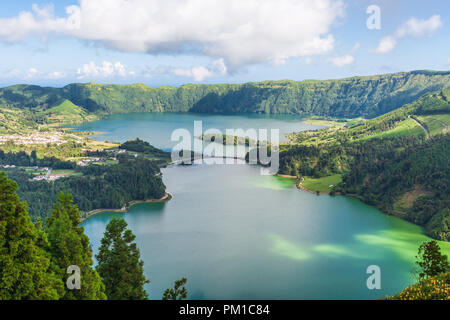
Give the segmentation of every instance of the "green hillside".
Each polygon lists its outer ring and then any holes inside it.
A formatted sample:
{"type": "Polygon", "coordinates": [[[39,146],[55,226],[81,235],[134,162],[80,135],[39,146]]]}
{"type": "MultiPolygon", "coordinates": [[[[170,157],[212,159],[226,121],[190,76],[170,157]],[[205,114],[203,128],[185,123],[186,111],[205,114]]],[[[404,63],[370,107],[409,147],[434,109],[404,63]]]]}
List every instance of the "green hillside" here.
{"type": "Polygon", "coordinates": [[[337,80],[277,81],[268,81],[256,83],[209,85],[196,85],[190,84],[179,87],[150,87],[142,84],[126,85],[71,84],[62,88],[54,88],[20,85],[0,89],[0,107],[46,110],[66,99],[90,113],[100,115],[116,113],[139,112],[201,112],[231,114],[241,113],[292,114],[308,114],[348,118],[363,117],[370,118],[383,114],[415,100],[426,93],[450,87],[450,72],[414,71],[375,76],[346,78],[337,80]]]}
{"type": "Polygon", "coordinates": [[[23,133],[27,131],[39,129],[34,117],[33,117],[27,112],[23,110],[18,109],[14,109],[4,108],[0,107],[0,134],[10,134],[23,133]]]}
{"type": "Polygon", "coordinates": [[[48,108],[35,114],[47,123],[77,123],[85,121],[95,120],[95,115],[90,115],[85,109],[74,104],[69,100],[65,99],[48,108]]]}
{"type": "Polygon", "coordinates": [[[339,143],[353,141],[359,141],[377,138],[391,138],[405,136],[427,137],[427,132],[431,135],[441,134],[447,132],[450,118],[450,89],[445,89],[440,91],[428,93],[411,103],[373,119],[365,121],[363,120],[353,124],[350,121],[344,128],[336,128],[324,130],[294,133],[288,137],[298,144],[307,145],[317,145],[331,143],[339,143]]]}
{"type": "Polygon", "coordinates": [[[303,187],[309,188],[313,191],[327,191],[337,193],[356,195],[369,204],[377,206],[383,211],[403,218],[425,227],[428,234],[437,239],[450,240],[450,190],[448,186],[450,182],[450,137],[448,130],[450,111],[450,90],[442,90],[437,92],[427,94],[416,101],[379,117],[351,127],[325,129],[298,133],[290,135],[291,144],[282,146],[280,156],[280,173],[305,177],[303,187]],[[329,189],[328,178],[343,174],[341,183],[329,189]]]}

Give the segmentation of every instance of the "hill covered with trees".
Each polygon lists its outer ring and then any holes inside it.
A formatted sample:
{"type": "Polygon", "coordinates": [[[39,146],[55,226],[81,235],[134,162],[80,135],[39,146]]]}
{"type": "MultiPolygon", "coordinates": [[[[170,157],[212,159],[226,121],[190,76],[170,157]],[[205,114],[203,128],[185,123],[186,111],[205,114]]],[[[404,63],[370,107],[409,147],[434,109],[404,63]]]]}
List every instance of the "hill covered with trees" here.
{"type": "Polygon", "coordinates": [[[280,156],[280,173],[297,176],[301,182],[313,178],[316,183],[321,181],[328,182],[327,177],[341,177],[335,185],[324,187],[332,194],[336,193],[356,195],[366,202],[379,208],[383,211],[403,218],[425,227],[428,234],[437,239],[450,240],[450,190],[448,186],[450,182],[450,137],[448,129],[450,122],[450,89],[427,94],[416,101],[391,112],[371,120],[354,125],[350,123],[345,128],[334,128],[290,134],[291,144],[282,146],[280,156]]]}
{"type": "Polygon", "coordinates": [[[450,72],[424,71],[414,71],[374,76],[357,77],[335,80],[308,80],[299,82],[286,80],[239,84],[201,85],[190,84],[179,87],[150,87],[143,84],[125,85],[101,85],[93,83],[68,85],[62,88],[53,88],[28,85],[16,85],[0,89],[0,107],[34,111],[30,120],[40,122],[65,119],[70,122],[116,113],[143,112],[202,112],[227,114],[250,113],[281,114],[302,114],[350,118],[359,117],[373,118],[412,102],[426,93],[450,87],[450,72]]]}
{"type": "Polygon", "coordinates": [[[59,193],[66,192],[72,194],[75,203],[81,211],[86,212],[98,209],[120,209],[133,201],[155,199],[161,199],[165,194],[165,186],[160,175],[160,169],[156,162],[140,157],[136,158],[125,155],[118,157],[119,163],[111,165],[92,164],[87,166],[79,166],[70,162],[59,162],[59,167],[70,166],[78,174],[66,177],[50,182],[44,180],[40,181],[34,181],[31,174],[26,170],[21,168],[7,169],[8,177],[17,182],[19,186],[18,195],[28,203],[28,210],[33,220],[40,218],[45,218],[49,216],[59,193]]]}

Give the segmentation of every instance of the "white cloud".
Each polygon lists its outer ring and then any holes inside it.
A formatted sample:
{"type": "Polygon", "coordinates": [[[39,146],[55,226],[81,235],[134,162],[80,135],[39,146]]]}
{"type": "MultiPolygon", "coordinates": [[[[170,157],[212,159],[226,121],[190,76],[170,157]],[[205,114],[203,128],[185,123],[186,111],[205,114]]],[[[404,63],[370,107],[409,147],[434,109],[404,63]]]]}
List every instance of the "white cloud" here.
{"type": "Polygon", "coordinates": [[[212,63],[212,70],[216,73],[218,74],[223,75],[227,74],[228,71],[224,61],[221,57],[221,59],[214,60],[212,63]]]}
{"type": "Polygon", "coordinates": [[[399,27],[393,35],[387,36],[381,39],[377,48],[369,51],[371,52],[383,54],[388,52],[394,49],[399,39],[410,36],[411,37],[418,37],[431,36],[436,29],[441,28],[443,24],[439,15],[432,15],[428,20],[414,18],[414,17],[410,19],[405,23],[399,27]]]}
{"type": "Polygon", "coordinates": [[[0,75],[0,79],[5,79],[19,81],[42,80],[42,79],[51,80],[56,80],[66,78],[67,74],[65,72],[57,71],[50,72],[46,71],[39,70],[35,67],[31,67],[26,69],[20,69],[16,68],[7,70],[1,70],[0,75]]]}
{"type": "Polygon", "coordinates": [[[408,20],[405,24],[398,29],[396,34],[398,39],[407,36],[412,36],[416,37],[429,36],[437,29],[441,27],[443,24],[439,15],[434,15],[427,20],[412,18],[408,20]]]}
{"type": "Polygon", "coordinates": [[[113,76],[127,77],[125,76],[130,75],[134,75],[134,72],[128,72],[125,67],[125,66],[118,62],[113,63],[108,61],[103,61],[102,65],[98,66],[92,61],[77,69],[78,79],[91,78],[105,78],[113,76]]]}
{"type": "MultiPolygon", "coordinates": [[[[60,18],[56,18],[54,15],[54,9],[52,5],[40,8],[35,4],[33,4],[31,12],[25,11],[20,12],[16,17],[10,18],[0,18],[0,39],[5,42],[19,42],[31,36],[40,36],[45,37],[47,33],[54,33],[65,32],[73,28],[70,22],[74,19],[60,18]]],[[[67,8],[66,13],[73,12],[73,9],[67,8]]]]}
{"type": "Polygon", "coordinates": [[[0,77],[4,79],[8,79],[27,80],[34,79],[40,76],[42,76],[42,74],[38,69],[34,67],[31,67],[27,69],[18,69],[18,68],[7,70],[1,72],[0,77]]]}
{"type": "Polygon", "coordinates": [[[355,60],[353,56],[349,54],[345,54],[347,55],[336,57],[330,58],[329,60],[334,66],[338,67],[342,67],[346,65],[352,64],[355,60]]]}
{"type": "Polygon", "coordinates": [[[173,74],[177,75],[178,76],[190,77],[194,79],[196,81],[202,81],[206,78],[211,77],[213,74],[210,70],[202,66],[197,66],[199,67],[194,67],[190,69],[185,69],[177,68],[173,70],[173,74]]]}
{"type": "Polygon", "coordinates": [[[227,75],[227,68],[224,63],[223,59],[218,59],[213,61],[209,66],[195,66],[187,68],[179,67],[161,66],[143,73],[148,76],[157,75],[165,75],[169,74],[174,75],[181,77],[185,77],[192,78],[195,82],[200,82],[208,78],[219,75],[227,75]]]}
{"type": "Polygon", "coordinates": [[[25,78],[30,79],[34,77],[39,74],[39,72],[36,68],[32,67],[27,70],[25,74],[25,78]]]}
{"type": "Polygon", "coordinates": [[[143,52],[154,54],[165,53],[173,54],[188,53],[198,53],[217,59],[223,59],[224,65],[233,68],[250,63],[269,62],[277,64],[283,63],[290,58],[322,54],[331,51],[334,45],[334,39],[331,30],[337,19],[343,14],[343,0],[246,0],[183,0],[79,0],[79,4],[66,7],[66,17],[56,17],[52,7],[40,8],[34,5],[31,12],[21,12],[18,16],[0,19],[0,40],[8,42],[18,42],[32,36],[46,37],[50,34],[62,35],[95,42],[118,51],[143,52]]]}
{"type": "Polygon", "coordinates": [[[48,74],[48,78],[51,79],[61,79],[66,77],[66,74],[63,72],[57,71],[53,71],[55,72],[51,72],[48,74]]]}
{"type": "Polygon", "coordinates": [[[397,40],[392,36],[386,36],[388,37],[384,37],[381,39],[377,48],[373,50],[370,51],[373,53],[378,53],[383,54],[388,52],[394,49],[397,44],[397,40]]]}

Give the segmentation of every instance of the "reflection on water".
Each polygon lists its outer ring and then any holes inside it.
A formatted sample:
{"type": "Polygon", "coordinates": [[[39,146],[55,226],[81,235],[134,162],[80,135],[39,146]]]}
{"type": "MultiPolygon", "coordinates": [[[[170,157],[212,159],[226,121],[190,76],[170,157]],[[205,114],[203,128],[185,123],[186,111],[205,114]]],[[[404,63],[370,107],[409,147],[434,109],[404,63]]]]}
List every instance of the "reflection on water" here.
{"type": "MultiPolygon", "coordinates": [[[[420,228],[410,225],[406,230],[396,229],[390,229],[382,230],[372,234],[358,234],[354,237],[359,241],[367,245],[385,249],[393,252],[400,258],[412,263],[415,261],[415,257],[417,253],[417,250],[420,244],[425,241],[430,241],[430,239],[424,235],[420,233],[420,228]]],[[[450,252],[450,243],[438,241],[442,251],[448,255],[450,252]]]]}
{"type": "Polygon", "coordinates": [[[271,241],[271,251],[275,254],[283,256],[289,258],[293,260],[303,260],[308,259],[311,257],[307,250],[303,248],[298,244],[296,244],[286,239],[279,235],[269,234],[269,237],[271,241]]]}
{"type": "MultiPolygon", "coordinates": [[[[174,199],[166,203],[142,204],[135,206],[127,213],[123,215],[134,233],[145,264],[145,272],[152,282],[146,287],[153,299],[160,299],[164,289],[170,287],[174,280],[186,276],[188,281],[189,298],[194,299],[362,299],[375,299],[396,293],[414,281],[410,272],[414,265],[414,260],[419,244],[429,239],[423,235],[421,228],[399,219],[385,215],[353,198],[310,194],[296,189],[293,180],[259,175],[259,167],[244,165],[215,165],[173,166],[163,170],[163,179],[174,199]],[[367,275],[366,270],[369,265],[377,265],[381,267],[382,290],[368,290],[366,286],[367,275]]],[[[104,213],[93,217],[83,223],[96,252],[107,222],[116,214],[104,213]]],[[[446,253],[450,253],[449,243],[441,243],[446,253]]]]}

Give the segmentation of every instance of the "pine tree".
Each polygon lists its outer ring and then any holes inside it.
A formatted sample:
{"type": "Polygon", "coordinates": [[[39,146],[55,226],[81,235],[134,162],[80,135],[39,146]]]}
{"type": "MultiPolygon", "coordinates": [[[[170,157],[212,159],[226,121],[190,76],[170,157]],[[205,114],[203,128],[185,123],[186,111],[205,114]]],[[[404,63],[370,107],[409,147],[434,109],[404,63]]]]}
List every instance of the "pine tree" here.
{"type": "Polygon", "coordinates": [[[30,165],[34,165],[33,166],[37,165],[37,155],[36,150],[33,150],[30,155],[30,165]]]}
{"type": "Polygon", "coordinates": [[[441,273],[449,271],[450,267],[447,256],[442,254],[439,247],[438,243],[434,240],[422,243],[419,247],[418,252],[416,264],[420,267],[419,278],[421,280],[426,278],[435,276],[441,273]]]}
{"type": "Polygon", "coordinates": [[[110,300],[141,300],[148,299],[148,295],[144,289],[144,285],[149,282],[145,277],[143,270],[143,262],[140,258],[139,250],[134,242],[135,236],[131,231],[127,229],[127,224],[123,218],[113,218],[108,224],[102,240],[99,252],[96,256],[98,263],[97,270],[106,288],[106,294],[110,300]]]}
{"type": "Polygon", "coordinates": [[[187,298],[187,290],[185,286],[187,282],[187,280],[184,276],[182,279],[178,280],[175,281],[173,290],[170,288],[166,289],[163,295],[162,300],[182,300],[187,298]]]}
{"type": "Polygon", "coordinates": [[[63,283],[52,271],[50,258],[48,253],[42,248],[47,245],[47,239],[44,233],[33,225],[27,211],[27,206],[25,202],[21,202],[16,193],[17,188],[17,184],[13,181],[7,178],[5,172],[0,172],[0,300],[43,299],[54,300],[59,299],[63,291],[63,283]]]}
{"type": "Polygon", "coordinates": [[[84,233],[83,227],[79,226],[80,218],[77,206],[73,204],[72,196],[70,194],[60,193],[57,198],[57,202],[54,207],[52,215],[47,220],[46,228],[50,245],[49,250],[51,254],[56,274],[62,279],[66,279],[71,275],[66,273],[68,266],[75,265],[80,268],[81,282],[81,289],[76,289],[70,290],[66,285],[62,299],[69,300],[105,300],[106,296],[104,292],[105,288],[98,274],[92,267],[93,263],[92,252],[89,246],[89,239],[84,233]]]}

